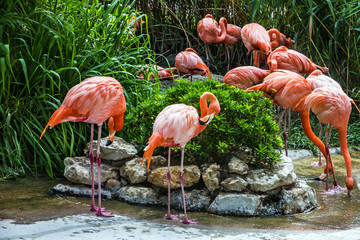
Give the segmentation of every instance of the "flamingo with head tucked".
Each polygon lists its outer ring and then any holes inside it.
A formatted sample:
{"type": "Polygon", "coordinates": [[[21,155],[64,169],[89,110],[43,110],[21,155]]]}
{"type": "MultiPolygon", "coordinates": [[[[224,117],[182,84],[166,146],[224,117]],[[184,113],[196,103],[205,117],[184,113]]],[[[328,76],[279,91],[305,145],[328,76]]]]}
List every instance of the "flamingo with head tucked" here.
{"type": "Polygon", "coordinates": [[[211,78],[211,74],[209,69],[204,63],[195,50],[191,48],[187,48],[186,50],[179,53],[177,55],[175,59],[175,66],[180,74],[190,74],[191,78],[191,82],[192,80],[192,75],[199,75],[206,76],[210,78],[211,78]]]}
{"type": "Polygon", "coordinates": [[[209,61],[210,63],[209,54],[210,52],[208,48],[209,48],[207,44],[210,43],[220,43],[224,41],[227,36],[227,32],[226,28],[227,24],[227,20],[225,18],[221,18],[219,22],[219,23],[215,20],[211,14],[207,14],[203,19],[198,22],[197,27],[197,31],[200,38],[205,44],[206,60],[208,68],[209,66],[209,61]]]}
{"type": "Polygon", "coordinates": [[[264,78],[270,74],[270,71],[259,68],[252,66],[241,66],[243,67],[238,67],[228,71],[224,77],[224,83],[228,84],[229,85],[245,89],[262,82],[264,78]]]}
{"type": "Polygon", "coordinates": [[[100,166],[101,162],[100,155],[100,143],[102,124],[110,117],[109,121],[110,137],[117,131],[121,130],[123,126],[124,116],[126,109],[126,105],[122,87],[120,83],[116,79],[109,77],[91,77],[74,86],[70,89],[61,105],[52,115],[49,121],[43,131],[40,137],[41,138],[45,132],[48,126],[51,128],[60,123],[69,121],[74,122],[85,122],[91,124],[91,134],[89,156],[91,168],[92,192],[92,197],[91,210],[96,211],[96,215],[107,217],[113,216],[112,213],[104,213],[101,207],[101,173],[100,166]],[[98,124],[98,136],[96,156],[98,179],[98,207],[95,206],[94,199],[94,178],[93,165],[94,161],[93,150],[93,138],[94,124],[98,124]]]}
{"type": "Polygon", "coordinates": [[[160,146],[169,147],[168,156],[168,170],[167,174],[168,184],[168,211],[165,216],[169,219],[178,219],[178,217],[170,214],[170,182],[171,178],[170,169],[170,163],[171,147],[181,146],[181,150],[180,183],[181,185],[183,206],[184,210],[184,218],[183,223],[190,224],[195,222],[187,218],[184,190],[184,177],[183,166],[185,145],[193,138],[203,131],[214,117],[220,112],[220,105],[215,95],[209,92],[205,92],[200,98],[200,103],[201,117],[199,117],[196,108],[183,104],[177,104],[171,105],[162,110],[155,120],[153,131],[143,156],[142,161],[147,160],[147,169],[149,170],[150,164],[154,149],[160,146]],[[208,106],[207,100],[211,100],[208,106]]]}

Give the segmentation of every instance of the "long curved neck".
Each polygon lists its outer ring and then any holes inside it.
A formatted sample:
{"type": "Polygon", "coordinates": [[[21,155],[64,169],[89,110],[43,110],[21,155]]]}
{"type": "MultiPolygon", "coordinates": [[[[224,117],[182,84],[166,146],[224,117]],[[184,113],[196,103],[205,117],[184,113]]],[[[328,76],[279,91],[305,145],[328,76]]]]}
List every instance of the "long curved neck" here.
{"type": "Polygon", "coordinates": [[[270,44],[272,50],[273,50],[279,46],[280,38],[281,37],[280,32],[276,29],[270,29],[268,33],[268,34],[270,38],[271,43],[270,44]],[[277,35],[276,36],[275,40],[273,41],[271,41],[272,37],[273,34],[277,35]]]}
{"type": "Polygon", "coordinates": [[[219,23],[221,31],[221,35],[217,38],[218,42],[221,42],[225,40],[227,33],[226,26],[227,28],[227,21],[223,16],[219,21],[219,23]]]}
{"type": "Polygon", "coordinates": [[[339,141],[342,154],[345,162],[347,174],[347,177],[351,177],[351,158],[348,150],[347,139],[347,126],[342,127],[338,128],[337,129],[339,137],[339,141]]]}
{"type": "Polygon", "coordinates": [[[301,119],[302,127],[306,136],[307,136],[309,140],[315,144],[320,150],[325,157],[326,155],[325,146],[323,142],[314,134],[311,128],[310,122],[309,119],[309,110],[305,110],[300,112],[299,113],[301,119]]]}

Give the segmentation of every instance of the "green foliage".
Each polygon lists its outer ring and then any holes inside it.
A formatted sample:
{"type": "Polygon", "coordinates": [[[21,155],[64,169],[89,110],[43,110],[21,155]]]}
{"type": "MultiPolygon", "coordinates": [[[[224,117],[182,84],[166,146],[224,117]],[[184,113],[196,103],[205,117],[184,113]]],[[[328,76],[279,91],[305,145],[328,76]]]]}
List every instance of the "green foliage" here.
{"type": "Polygon", "coordinates": [[[90,127],[86,124],[80,123],[67,123],[59,125],[46,133],[43,138],[39,140],[40,133],[53,112],[59,107],[69,89],[87,77],[99,75],[111,76],[120,81],[124,89],[129,110],[141,100],[142,96],[151,94],[151,89],[148,82],[136,79],[134,75],[141,65],[154,62],[154,55],[150,48],[149,36],[144,27],[140,36],[130,33],[134,23],[131,18],[147,20],[145,16],[134,10],[134,3],[126,0],[102,1],[40,0],[21,0],[11,1],[5,0],[0,2],[0,99],[1,103],[0,116],[1,120],[0,129],[2,133],[0,139],[0,178],[23,174],[25,170],[30,170],[34,173],[45,173],[52,177],[57,172],[62,172],[64,157],[82,154],[82,150],[89,138],[90,127]]]}
{"type": "Polygon", "coordinates": [[[216,96],[220,104],[221,110],[220,112],[204,131],[186,145],[186,153],[188,157],[200,163],[210,158],[220,162],[223,158],[231,152],[236,151],[244,147],[248,147],[252,152],[255,157],[252,163],[258,166],[272,166],[275,161],[279,160],[279,152],[276,150],[282,146],[282,141],[279,135],[279,130],[277,125],[273,118],[272,106],[269,100],[263,97],[261,93],[245,92],[237,88],[233,88],[217,81],[208,79],[204,82],[198,81],[191,83],[186,80],[180,79],[174,87],[168,89],[166,93],[155,94],[153,99],[145,100],[141,103],[132,111],[127,114],[125,120],[124,133],[129,140],[136,140],[143,144],[142,149],[147,142],[152,134],[152,128],[156,117],[166,106],[177,103],[182,103],[193,106],[200,112],[199,105],[199,98],[206,91],[211,92],[216,96]]]}

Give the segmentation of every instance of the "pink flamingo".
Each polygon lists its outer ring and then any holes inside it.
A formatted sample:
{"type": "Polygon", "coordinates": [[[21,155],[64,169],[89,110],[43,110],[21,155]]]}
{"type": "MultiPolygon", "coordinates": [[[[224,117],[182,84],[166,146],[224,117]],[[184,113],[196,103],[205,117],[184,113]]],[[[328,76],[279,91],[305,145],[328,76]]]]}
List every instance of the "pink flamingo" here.
{"type": "Polygon", "coordinates": [[[196,108],[183,104],[177,104],[171,105],[162,110],[155,120],[153,131],[143,156],[142,161],[147,160],[147,171],[149,168],[154,149],[159,146],[168,147],[168,170],[167,174],[168,184],[168,211],[165,216],[169,219],[178,219],[178,217],[170,214],[170,181],[171,177],[170,170],[170,163],[171,147],[181,146],[181,154],[180,179],[184,212],[184,220],[181,221],[187,224],[197,223],[187,218],[184,190],[184,177],[183,166],[185,145],[193,138],[203,131],[210,122],[220,111],[220,106],[218,101],[214,94],[206,92],[200,97],[200,102],[201,118],[199,118],[196,108]],[[210,101],[210,106],[207,102],[208,98],[210,101]]]}
{"type": "Polygon", "coordinates": [[[101,173],[100,166],[101,162],[100,155],[100,143],[102,124],[110,117],[109,121],[110,135],[116,131],[120,131],[123,127],[124,115],[126,108],[125,98],[121,84],[115,79],[110,77],[91,77],[72,87],[67,94],[62,104],[52,115],[49,121],[43,131],[40,137],[41,138],[49,125],[51,128],[60,123],[69,121],[74,122],[85,122],[91,124],[91,133],[89,157],[91,166],[92,192],[92,196],[91,211],[96,211],[97,216],[111,217],[113,213],[104,213],[101,207],[101,173]],[[94,124],[98,124],[98,136],[96,158],[98,178],[98,203],[99,207],[96,207],[94,201],[94,178],[93,165],[94,161],[93,150],[93,138],[94,124]]]}
{"type": "Polygon", "coordinates": [[[243,67],[238,67],[228,71],[224,77],[224,83],[237,87],[244,89],[245,89],[252,86],[262,82],[264,78],[270,74],[270,71],[259,68],[252,66],[241,66],[243,67]]]}
{"type": "Polygon", "coordinates": [[[177,55],[175,58],[175,66],[180,74],[184,74],[186,73],[190,74],[191,78],[191,82],[192,80],[192,75],[204,75],[210,78],[211,78],[210,70],[209,69],[204,63],[195,50],[191,48],[187,48],[186,50],[179,53],[177,55]]]}
{"type": "Polygon", "coordinates": [[[200,38],[205,44],[206,60],[208,68],[209,66],[209,61],[210,63],[209,55],[210,51],[208,46],[207,43],[220,43],[224,41],[227,36],[227,31],[226,29],[227,21],[225,18],[221,18],[218,24],[211,14],[207,14],[203,19],[198,22],[197,27],[197,31],[200,38]]]}
{"type": "Polygon", "coordinates": [[[226,37],[224,41],[222,42],[225,44],[227,56],[228,63],[227,64],[227,71],[229,71],[230,59],[229,46],[236,44],[237,42],[241,40],[241,28],[235,25],[231,24],[227,24],[226,27],[226,37]]]}

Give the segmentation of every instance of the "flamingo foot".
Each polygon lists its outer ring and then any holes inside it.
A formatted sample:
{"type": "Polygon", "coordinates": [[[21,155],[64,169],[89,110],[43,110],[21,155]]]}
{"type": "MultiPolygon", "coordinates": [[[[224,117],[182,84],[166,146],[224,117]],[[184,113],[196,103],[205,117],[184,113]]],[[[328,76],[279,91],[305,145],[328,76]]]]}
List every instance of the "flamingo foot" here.
{"type": "Polygon", "coordinates": [[[332,189],[336,191],[344,191],[344,187],[343,189],[341,186],[337,184],[333,186],[332,189]]]}
{"type": "Polygon", "coordinates": [[[331,195],[336,194],[336,190],[332,189],[326,189],[324,193],[328,195],[331,195]]]}
{"type": "Polygon", "coordinates": [[[97,216],[106,217],[114,217],[114,215],[112,215],[112,212],[107,213],[101,212],[103,211],[99,209],[96,214],[97,216]]]}
{"type": "Polygon", "coordinates": [[[176,215],[166,214],[165,213],[165,217],[170,220],[180,220],[176,215]]]}
{"type": "Polygon", "coordinates": [[[318,161],[312,161],[311,164],[313,166],[321,166],[324,164],[322,162],[318,161]]]}
{"type": "MultiPolygon", "coordinates": [[[[98,211],[99,210],[98,206],[97,208],[93,202],[91,205],[91,206],[90,210],[93,211],[98,211]]],[[[101,211],[105,211],[105,208],[101,208],[101,211]]]]}
{"type": "Polygon", "coordinates": [[[183,220],[181,220],[182,223],[187,224],[197,224],[198,222],[193,221],[186,218],[183,220]]]}

